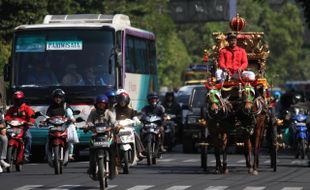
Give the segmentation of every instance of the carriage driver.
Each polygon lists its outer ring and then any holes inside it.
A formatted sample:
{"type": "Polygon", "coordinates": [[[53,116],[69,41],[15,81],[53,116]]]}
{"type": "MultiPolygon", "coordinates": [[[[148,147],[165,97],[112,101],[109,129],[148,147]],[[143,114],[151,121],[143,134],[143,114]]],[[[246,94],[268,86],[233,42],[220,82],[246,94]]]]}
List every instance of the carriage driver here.
{"type": "Polygon", "coordinates": [[[225,47],[220,50],[218,62],[219,64],[219,70],[218,68],[215,74],[216,74],[216,80],[219,81],[225,80],[226,76],[229,75],[229,79],[231,76],[231,78],[238,79],[239,75],[239,73],[242,73],[242,77],[246,77],[250,79],[251,80],[255,80],[255,75],[253,72],[249,71],[244,71],[247,69],[248,65],[248,60],[247,55],[245,49],[242,48],[237,45],[237,35],[231,32],[227,34],[227,40],[229,44],[229,46],[225,47]]]}

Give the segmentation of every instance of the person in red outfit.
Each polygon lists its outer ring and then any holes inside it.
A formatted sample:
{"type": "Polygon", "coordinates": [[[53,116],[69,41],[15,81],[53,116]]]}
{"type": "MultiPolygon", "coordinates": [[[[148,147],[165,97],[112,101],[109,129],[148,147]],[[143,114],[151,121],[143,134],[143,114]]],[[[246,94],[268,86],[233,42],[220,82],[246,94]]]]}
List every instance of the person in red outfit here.
{"type": "MultiPolygon", "coordinates": [[[[230,32],[227,36],[227,40],[229,44],[230,45],[226,47],[221,49],[219,55],[218,64],[219,62],[219,68],[221,68],[216,71],[216,76],[217,80],[221,80],[224,78],[225,80],[227,73],[230,77],[237,78],[239,73],[241,73],[247,69],[248,65],[248,60],[247,55],[245,49],[241,48],[242,47],[237,46],[237,38],[236,34],[230,32]]],[[[252,78],[254,73],[250,75],[252,78]]]]}
{"type": "Polygon", "coordinates": [[[26,162],[29,161],[29,158],[31,150],[32,137],[30,132],[28,129],[28,125],[33,125],[35,121],[33,117],[34,113],[34,112],[31,107],[26,104],[24,100],[25,96],[23,92],[21,91],[16,91],[13,95],[13,106],[10,107],[7,111],[5,115],[5,121],[9,121],[13,119],[19,119],[27,122],[26,127],[25,138],[25,152],[24,154],[25,158],[24,158],[26,162]]]}

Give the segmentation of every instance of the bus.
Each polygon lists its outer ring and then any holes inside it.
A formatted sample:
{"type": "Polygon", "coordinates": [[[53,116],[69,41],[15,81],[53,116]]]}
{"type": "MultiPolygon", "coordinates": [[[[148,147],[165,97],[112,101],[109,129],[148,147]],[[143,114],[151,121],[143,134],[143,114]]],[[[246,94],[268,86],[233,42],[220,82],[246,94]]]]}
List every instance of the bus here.
{"type": "MultiPolygon", "coordinates": [[[[139,110],[147,103],[146,98],[147,94],[152,91],[158,91],[157,64],[156,56],[155,39],[154,33],[131,26],[129,16],[121,14],[112,15],[94,14],[79,14],[75,15],[46,15],[42,24],[22,25],[15,28],[14,33],[11,56],[9,63],[4,66],[4,78],[8,83],[6,102],[8,106],[12,103],[11,94],[15,91],[20,90],[24,92],[28,103],[36,111],[40,111],[45,113],[51,99],[50,95],[54,89],[60,88],[66,92],[66,101],[70,104],[73,109],[81,111],[80,115],[83,119],[87,119],[87,117],[93,107],[94,100],[97,95],[105,94],[107,91],[121,89],[125,89],[130,95],[133,108],[139,110]],[[100,78],[105,82],[95,83],[85,83],[89,72],[95,75],[92,79],[100,78]],[[74,72],[79,81],[78,83],[69,82],[65,78],[66,74],[74,72]]],[[[34,127],[31,131],[33,138],[33,145],[44,145],[46,141],[47,130],[34,127]]],[[[88,145],[89,139],[79,129],[80,141],[80,145],[88,145]]],[[[82,123],[77,127],[82,127],[82,123]]]]}

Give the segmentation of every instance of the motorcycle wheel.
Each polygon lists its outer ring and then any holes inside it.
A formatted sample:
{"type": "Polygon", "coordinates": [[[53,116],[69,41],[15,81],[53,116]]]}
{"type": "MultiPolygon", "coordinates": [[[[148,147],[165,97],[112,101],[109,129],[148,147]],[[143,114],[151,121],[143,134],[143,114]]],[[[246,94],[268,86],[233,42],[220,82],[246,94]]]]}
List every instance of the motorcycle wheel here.
{"type": "Polygon", "coordinates": [[[51,149],[53,149],[54,157],[54,171],[55,175],[61,174],[60,173],[60,169],[61,171],[60,167],[59,152],[59,146],[56,146],[51,149]]]}
{"type": "Polygon", "coordinates": [[[7,168],[7,172],[10,173],[12,171],[13,167],[14,159],[15,151],[16,151],[15,147],[11,146],[8,147],[7,160],[10,165],[11,166],[7,168]]]}
{"type": "Polygon", "coordinates": [[[20,164],[16,165],[15,166],[17,172],[21,172],[22,170],[22,165],[20,164]]]}
{"type": "Polygon", "coordinates": [[[99,158],[98,163],[98,174],[99,182],[100,190],[104,190],[105,188],[105,177],[104,172],[105,174],[104,164],[104,160],[101,158],[99,158]]]}
{"type": "Polygon", "coordinates": [[[129,166],[128,162],[129,158],[128,160],[129,155],[129,151],[122,151],[123,161],[123,165],[124,163],[123,168],[123,173],[125,174],[129,174],[129,166]]]}
{"type": "Polygon", "coordinates": [[[300,148],[301,154],[301,159],[304,159],[305,157],[306,148],[306,144],[305,139],[302,139],[300,143],[300,146],[301,150],[300,148]]]}
{"type": "Polygon", "coordinates": [[[104,184],[107,189],[108,185],[108,176],[107,174],[111,175],[110,174],[111,171],[109,167],[110,162],[109,155],[106,151],[104,162],[105,171],[104,174],[104,178],[105,184],[104,184]]]}
{"type": "Polygon", "coordinates": [[[147,144],[147,165],[151,165],[152,155],[152,144],[150,140],[147,144]]]}

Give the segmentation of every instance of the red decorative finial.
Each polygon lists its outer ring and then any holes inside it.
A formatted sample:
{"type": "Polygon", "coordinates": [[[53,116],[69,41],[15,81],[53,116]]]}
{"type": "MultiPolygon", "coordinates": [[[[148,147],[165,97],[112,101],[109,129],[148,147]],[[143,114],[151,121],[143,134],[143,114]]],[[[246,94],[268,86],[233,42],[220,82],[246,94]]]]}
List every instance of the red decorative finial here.
{"type": "Polygon", "coordinates": [[[206,62],[204,63],[208,62],[208,54],[207,50],[204,50],[203,58],[203,62],[206,62]]]}
{"type": "Polygon", "coordinates": [[[234,31],[239,32],[245,28],[246,24],[246,23],[245,19],[239,16],[239,13],[237,13],[236,17],[233,17],[230,22],[230,28],[234,31]]]}

